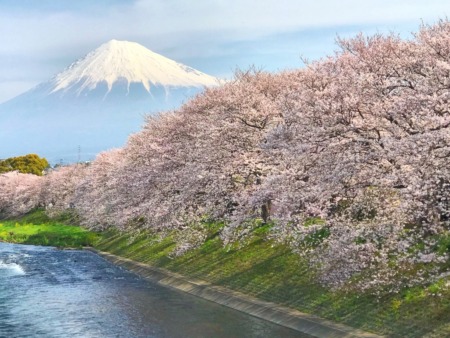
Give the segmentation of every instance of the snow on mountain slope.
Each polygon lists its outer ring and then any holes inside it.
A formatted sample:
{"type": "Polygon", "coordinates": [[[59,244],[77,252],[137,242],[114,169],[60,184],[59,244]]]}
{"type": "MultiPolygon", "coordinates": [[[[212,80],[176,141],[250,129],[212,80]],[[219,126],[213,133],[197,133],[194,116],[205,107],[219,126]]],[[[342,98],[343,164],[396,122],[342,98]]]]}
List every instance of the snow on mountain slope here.
{"type": "Polygon", "coordinates": [[[184,102],[207,87],[220,85],[221,80],[157,54],[136,43],[124,41],[111,40],[88,54],[49,80],[0,105],[0,159],[30,153],[36,153],[47,158],[50,162],[55,163],[63,159],[65,163],[77,160],[77,149],[82,148],[81,159],[92,159],[99,151],[122,146],[130,133],[138,131],[143,125],[145,115],[178,108],[184,102]]]}
{"type": "Polygon", "coordinates": [[[107,83],[108,93],[115,82],[125,81],[129,87],[130,83],[141,83],[149,93],[152,86],[175,87],[194,87],[213,86],[218,84],[218,79],[155,53],[137,43],[125,41],[111,40],[88,54],[83,58],[75,62],[62,72],[56,75],[50,82],[52,88],[51,93],[69,90],[76,87],[78,95],[85,90],[93,90],[101,83],[107,83]]]}

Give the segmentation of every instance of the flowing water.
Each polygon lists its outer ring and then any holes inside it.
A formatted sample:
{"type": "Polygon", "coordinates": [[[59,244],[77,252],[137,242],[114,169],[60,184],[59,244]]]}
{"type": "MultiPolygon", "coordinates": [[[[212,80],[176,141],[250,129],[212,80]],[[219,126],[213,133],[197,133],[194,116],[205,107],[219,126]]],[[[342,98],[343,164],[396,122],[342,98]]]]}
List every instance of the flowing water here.
{"type": "Polygon", "coordinates": [[[164,288],[146,281],[135,275],[111,264],[93,253],[84,251],[63,251],[51,248],[0,243],[0,337],[125,337],[284,337],[310,337],[297,332],[187,294],[164,288]]]}

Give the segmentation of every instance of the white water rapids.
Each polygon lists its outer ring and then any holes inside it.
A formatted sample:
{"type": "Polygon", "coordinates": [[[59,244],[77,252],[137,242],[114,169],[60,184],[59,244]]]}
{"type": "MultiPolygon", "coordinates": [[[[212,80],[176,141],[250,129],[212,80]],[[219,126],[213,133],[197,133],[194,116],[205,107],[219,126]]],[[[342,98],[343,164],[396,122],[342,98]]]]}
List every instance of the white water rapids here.
{"type": "Polygon", "coordinates": [[[25,275],[26,273],[22,266],[16,263],[7,263],[3,261],[0,260],[0,274],[5,273],[15,275],[25,275]]]}

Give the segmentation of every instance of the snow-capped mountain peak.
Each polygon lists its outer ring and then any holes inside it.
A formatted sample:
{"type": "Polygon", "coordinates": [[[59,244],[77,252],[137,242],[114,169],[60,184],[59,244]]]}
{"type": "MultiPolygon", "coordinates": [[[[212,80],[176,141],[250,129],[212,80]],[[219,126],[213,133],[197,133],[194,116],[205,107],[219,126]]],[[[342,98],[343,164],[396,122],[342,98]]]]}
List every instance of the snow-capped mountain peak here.
{"type": "Polygon", "coordinates": [[[126,82],[128,89],[131,83],[140,83],[149,93],[152,86],[175,87],[196,87],[213,86],[218,84],[218,79],[153,52],[139,44],[134,42],[111,40],[86,55],[55,76],[50,82],[51,93],[65,92],[73,88],[79,94],[86,90],[93,90],[100,84],[106,84],[109,92],[115,82],[126,82]]]}
{"type": "Polygon", "coordinates": [[[219,85],[223,82],[216,78],[157,54],[136,43],[124,41],[111,40],[86,55],[49,80],[44,82],[8,101],[0,104],[0,132],[1,156],[5,158],[30,153],[36,153],[55,163],[61,160],[72,162],[77,160],[77,149],[83,149],[85,156],[91,158],[98,152],[123,145],[129,134],[140,130],[144,122],[144,115],[176,109],[190,97],[199,93],[206,87],[219,85]]]}

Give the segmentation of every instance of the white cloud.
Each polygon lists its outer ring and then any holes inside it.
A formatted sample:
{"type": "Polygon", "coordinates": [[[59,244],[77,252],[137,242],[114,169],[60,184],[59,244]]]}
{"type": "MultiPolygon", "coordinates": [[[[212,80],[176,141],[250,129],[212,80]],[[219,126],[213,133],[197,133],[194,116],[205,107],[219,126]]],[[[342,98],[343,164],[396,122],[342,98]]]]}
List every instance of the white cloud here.
{"type": "Polygon", "coordinates": [[[164,0],[150,1],[140,0],[134,8],[144,15],[151,15],[155,18],[160,18],[160,23],[167,30],[175,30],[181,28],[201,31],[210,28],[217,30],[237,31],[246,35],[263,34],[316,27],[344,25],[355,25],[407,21],[443,17],[450,11],[450,2],[441,0],[431,0],[427,1],[419,0],[364,0],[343,0],[339,1],[321,0],[310,1],[294,0],[289,1],[283,0],[238,0],[190,1],[170,1],[164,0]]]}
{"type": "Polygon", "coordinates": [[[139,0],[134,5],[105,8],[102,12],[52,12],[48,14],[33,12],[13,16],[9,13],[0,14],[0,52],[11,50],[21,51],[31,49],[40,51],[67,45],[108,39],[110,36],[117,37],[138,36],[155,39],[155,44],[163,46],[171,45],[173,40],[190,37],[204,37],[208,35],[220,40],[242,40],[258,38],[265,35],[312,28],[351,25],[394,23],[432,19],[443,18],[450,12],[450,2],[439,0],[399,0],[395,1],[379,0],[343,0],[339,1],[321,0],[310,1],[256,0],[233,0],[193,1],[171,0],[139,0]],[[163,41],[164,37],[171,41],[163,41]]]}
{"type": "MultiPolygon", "coordinates": [[[[58,55],[60,64],[64,65],[112,38],[136,41],[158,52],[169,52],[168,57],[177,57],[180,61],[185,58],[226,56],[229,52],[225,48],[233,43],[258,40],[263,41],[265,37],[299,31],[314,30],[327,28],[339,32],[339,27],[348,26],[363,26],[392,25],[396,27],[413,23],[417,27],[422,19],[426,22],[433,22],[440,18],[445,18],[450,11],[450,2],[441,0],[399,0],[395,1],[381,0],[317,0],[313,1],[293,0],[223,0],[201,1],[165,0],[141,0],[134,2],[101,8],[97,7],[84,10],[36,11],[14,10],[9,12],[5,7],[0,14],[0,58],[10,60],[0,64],[0,82],[5,69],[18,68],[17,57],[41,60],[58,55]]],[[[43,61],[40,67],[54,70],[56,65],[50,66],[43,61]]],[[[0,93],[0,102],[6,98],[5,93],[0,93]]],[[[230,58],[230,65],[234,67],[235,63],[230,58]]]]}

